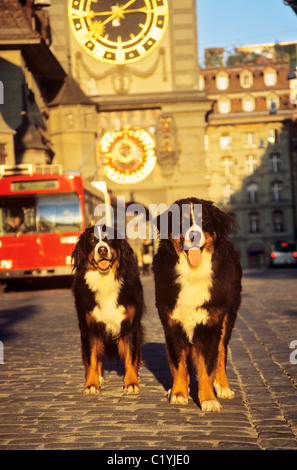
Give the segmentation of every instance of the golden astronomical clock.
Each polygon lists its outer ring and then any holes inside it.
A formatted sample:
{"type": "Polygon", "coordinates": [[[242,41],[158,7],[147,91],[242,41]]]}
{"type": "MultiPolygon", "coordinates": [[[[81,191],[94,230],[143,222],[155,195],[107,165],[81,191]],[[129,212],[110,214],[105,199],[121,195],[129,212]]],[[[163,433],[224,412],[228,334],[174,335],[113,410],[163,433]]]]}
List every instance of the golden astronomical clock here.
{"type": "Polygon", "coordinates": [[[112,131],[105,133],[100,142],[100,151],[105,157],[103,162],[105,175],[111,180],[117,183],[124,184],[128,184],[140,182],[150,174],[156,164],[155,147],[155,143],[150,134],[142,129],[129,128],[118,131],[112,131]]]}
{"type": "Polygon", "coordinates": [[[165,33],[168,22],[168,0],[121,0],[117,2],[112,0],[70,0],[68,10],[69,19],[72,31],[76,39],[82,48],[94,58],[101,61],[114,64],[122,64],[131,63],[141,59],[151,53],[160,43],[165,33]]]}

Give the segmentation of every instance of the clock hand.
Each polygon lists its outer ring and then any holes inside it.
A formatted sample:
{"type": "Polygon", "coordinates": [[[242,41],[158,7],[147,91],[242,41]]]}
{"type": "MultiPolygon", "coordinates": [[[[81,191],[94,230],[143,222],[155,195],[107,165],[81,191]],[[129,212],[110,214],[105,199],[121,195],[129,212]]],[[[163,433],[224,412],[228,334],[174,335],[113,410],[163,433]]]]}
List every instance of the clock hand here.
{"type": "MultiPolygon", "coordinates": [[[[147,9],[144,7],[142,8],[125,10],[124,14],[128,13],[139,12],[147,13],[151,13],[155,11],[154,9],[147,9]]],[[[77,14],[80,16],[88,16],[92,18],[96,16],[103,16],[110,15],[111,12],[110,11],[108,12],[100,12],[94,13],[96,12],[89,12],[92,14],[77,14]]],[[[116,13],[112,14],[115,15],[115,14],[116,13]]]]}
{"type": "Polygon", "coordinates": [[[126,10],[131,4],[135,3],[135,0],[131,0],[129,1],[124,5],[120,7],[122,10],[126,10]]]}
{"type": "Polygon", "coordinates": [[[124,17],[123,10],[127,8],[133,3],[136,1],[134,0],[129,0],[125,5],[121,6],[117,5],[119,4],[114,5],[114,8],[107,14],[111,15],[101,23],[101,26],[103,26],[112,21],[116,19],[123,19],[124,17]]]}

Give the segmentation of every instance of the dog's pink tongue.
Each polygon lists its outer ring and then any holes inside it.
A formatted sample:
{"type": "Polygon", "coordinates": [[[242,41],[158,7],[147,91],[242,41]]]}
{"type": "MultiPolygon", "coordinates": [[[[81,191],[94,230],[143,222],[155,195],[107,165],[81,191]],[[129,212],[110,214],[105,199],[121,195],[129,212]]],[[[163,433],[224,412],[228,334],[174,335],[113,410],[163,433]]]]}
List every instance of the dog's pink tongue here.
{"type": "Polygon", "coordinates": [[[98,263],[101,269],[104,270],[108,269],[109,265],[109,261],[104,259],[105,260],[100,260],[99,263],[98,263]]]}
{"type": "Polygon", "coordinates": [[[200,248],[193,248],[188,251],[188,258],[191,265],[195,267],[199,266],[201,262],[202,258],[202,254],[200,248]]]}

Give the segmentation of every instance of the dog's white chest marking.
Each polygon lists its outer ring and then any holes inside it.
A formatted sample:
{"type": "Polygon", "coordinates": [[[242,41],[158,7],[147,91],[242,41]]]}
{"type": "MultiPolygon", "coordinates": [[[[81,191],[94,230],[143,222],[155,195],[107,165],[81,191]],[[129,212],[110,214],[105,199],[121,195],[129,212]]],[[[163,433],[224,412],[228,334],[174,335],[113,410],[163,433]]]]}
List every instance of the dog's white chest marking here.
{"type": "Polygon", "coordinates": [[[210,299],[210,290],[212,283],[212,264],[211,262],[212,254],[207,252],[203,252],[201,264],[195,269],[190,267],[186,258],[184,255],[181,256],[180,261],[176,266],[176,270],[178,274],[178,278],[177,280],[181,286],[181,288],[176,305],[172,313],[171,318],[181,323],[187,335],[190,342],[192,342],[194,330],[195,326],[199,324],[206,324],[209,317],[207,310],[201,306],[210,299]]]}
{"type": "Polygon", "coordinates": [[[95,294],[95,299],[97,304],[93,310],[92,315],[95,320],[99,322],[103,322],[106,326],[106,330],[114,336],[116,337],[120,334],[121,324],[125,318],[125,307],[121,305],[118,306],[117,301],[121,285],[121,281],[115,280],[113,274],[106,275],[102,275],[97,271],[88,271],[85,275],[85,279],[89,287],[95,294]]]}

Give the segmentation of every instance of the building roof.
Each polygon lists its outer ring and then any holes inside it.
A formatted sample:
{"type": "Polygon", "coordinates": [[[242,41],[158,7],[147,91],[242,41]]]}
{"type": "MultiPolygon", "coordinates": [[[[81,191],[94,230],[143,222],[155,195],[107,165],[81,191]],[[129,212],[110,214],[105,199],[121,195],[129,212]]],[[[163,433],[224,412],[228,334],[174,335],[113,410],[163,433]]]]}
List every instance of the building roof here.
{"type": "Polygon", "coordinates": [[[0,50],[21,50],[25,58],[27,64],[36,77],[50,81],[59,81],[63,80],[66,74],[62,67],[50,49],[49,46],[42,37],[40,32],[32,27],[34,11],[32,2],[26,2],[19,0],[0,0],[0,50]]]}
{"type": "Polygon", "coordinates": [[[60,90],[56,96],[49,104],[49,106],[70,105],[76,105],[80,104],[85,105],[95,105],[95,103],[85,94],[71,74],[66,76],[66,77],[63,85],[60,90]]]}
{"type": "Polygon", "coordinates": [[[21,41],[23,43],[30,41],[40,41],[40,35],[37,31],[33,31],[32,27],[26,14],[25,8],[21,5],[19,0],[0,0],[0,44],[3,43],[7,44],[21,41]]]}
{"type": "Polygon", "coordinates": [[[32,124],[26,116],[24,116],[23,120],[17,131],[16,135],[14,136],[15,148],[16,150],[20,150],[33,149],[41,151],[46,151],[53,158],[54,153],[48,140],[43,136],[46,136],[45,132],[39,126],[32,124]]]}

